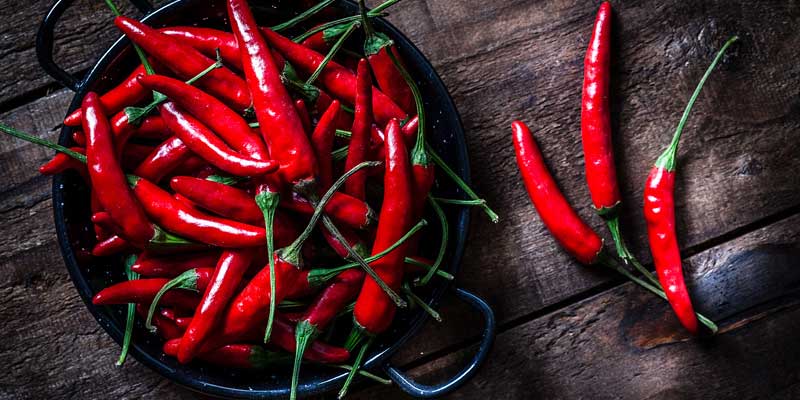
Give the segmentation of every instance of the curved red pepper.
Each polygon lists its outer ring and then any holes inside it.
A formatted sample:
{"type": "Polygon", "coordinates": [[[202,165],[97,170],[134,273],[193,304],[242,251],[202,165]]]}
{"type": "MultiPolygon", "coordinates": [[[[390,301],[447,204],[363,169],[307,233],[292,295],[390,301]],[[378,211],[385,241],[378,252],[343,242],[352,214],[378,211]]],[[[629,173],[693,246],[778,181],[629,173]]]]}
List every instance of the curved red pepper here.
{"type": "MultiPolygon", "coordinates": [[[[101,96],[100,101],[104,109],[110,114],[115,114],[120,111],[126,106],[130,106],[144,99],[150,92],[141,86],[136,79],[138,75],[147,73],[143,65],[139,65],[132,73],[119,84],[101,96]]],[[[78,109],[64,119],[64,126],[76,127],[81,125],[82,121],[82,109],[78,109]]]]}
{"type": "MultiPolygon", "coordinates": [[[[250,344],[229,344],[199,355],[201,360],[214,365],[223,367],[245,369],[261,369],[265,368],[287,358],[283,355],[265,350],[263,346],[250,344]]],[[[181,344],[185,339],[174,339],[166,342],[163,347],[164,353],[177,358],[181,344]]]]}
{"type": "MultiPolygon", "coordinates": [[[[376,236],[372,251],[373,255],[381,252],[396,243],[412,225],[411,209],[413,205],[411,166],[407,150],[397,120],[392,120],[386,128],[386,156],[384,184],[384,198],[381,209],[376,236]]],[[[369,334],[379,334],[386,330],[392,321],[396,310],[395,304],[373,279],[367,278],[364,282],[353,313],[355,323],[369,334]]],[[[402,282],[407,244],[403,244],[382,258],[372,263],[372,267],[391,289],[398,290],[402,282]]]]}
{"type": "Polygon", "coordinates": [[[159,75],[140,76],[139,80],[144,87],[162,93],[178,106],[221,137],[226,143],[239,153],[262,160],[267,160],[269,153],[262,139],[253,132],[245,120],[236,112],[214,97],[191,85],[179,80],[159,75]]]}
{"type": "MultiPolygon", "coordinates": [[[[155,296],[169,280],[161,278],[151,278],[149,279],[139,279],[121,282],[105,288],[95,295],[92,300],[93,304],[98,305],[127,304],[130,303],[143,303],[149,305],[155,296]]],[[[168,306],[184,309],[194,310],[199,301],[199,296],[189,291],[183,290],[173,290],[168,292],[160,299],[159,305],[168,306]]],[[[198,289],[203,283],[202,291],[209,282],[206,280],[203,282],[198,281],[198,289]]]]}
{"type": "Polygon", "coordinates": [[[279,164],[271,160],[258,160],[240,155],[232,150],[224,141],[214,134],[211,130],[196,119],[177,107],[174,103],[168,102],[159,107],[161,115],[169,129],[187,145],[191,151],[216,167],[228,173],[238,176],[257,176],[276,171],[279,164]]]}
{"type": "MultiPolygon", "coordinates": [[[[351,137],[345,165],[345,171],[349,170],[367,159],[367,153],[370,146],[370,133],[373,123],[372,100],[372,80],[368,62],[364,58],[358,62],[356,85],[355,113],[351,137]]],[[[363,200],[366,196],[366,171],[360,171],[352,176],[345,184],[344,192],[356,198],[363,200]]]]}
{"type": "Polygon", "coordinates": [[[289,95],[281,79],[280,72],[245,0],[229,0],[227,9],[232,28],[240,45],[240,51],[246,79],[251,89],[256,116],[265,141],[270,151],[270,156],[280,164],[280,173],[285,182],[295,185],[305,181],[314,182],[317,172],[317,165],[315,155],[289,95]]]}
{"type": "Polygon", "coordinates": [[[219,257],[219,252],[201,253],[197,253],[165,257],[159,256],[145,252],[138,257],[135,263],[131,265],[131,270],[145,277],[157,277],[172,278],[188,270],[195,268],[209,268],[215,266],[219,257]]]}
{"type": "Polygon", "coordinates": [[[394,46],[390,45],[381,48],[377,53],[367,54],[370,66],[380,89],[402,109],[408,113],[413,113],[415,109],[414,99],[411,91],[400,73],[394,65],[387,51],[391,51],[399,61],[400,57],[394,46]]]}
{"type": "MultiPolygon", "coordinates": [[[[298,44],[271,30],[266,28],[261,30],[269,43],[282,54],[286,57],[289,62],[303,72],[310,74],[314,72],[324,59],[324,55],[298,44]]],[[[356,95],[356,77],[350,70],[335,62],[331,61],[326,66],[317,80],[334,96],[345,101],[350,104],[354,104],[356,95]]],[[[406,113],[388,97],[377,88],[373,88],[372,96],[374,117],[379,124],[385,124],[392,118],[402,119],[406,118],[406,113]]]]}
{"type": "Polygon", "coordinates": [[[181,139],[176,136],[165,141],[153,150],[149,156],[143,161],[139,165],[134,171],[135,175],[152,182],[159,182],[165,176],[173,172],[176,168],[184,163],[192,156],[192,152],[184,143],[181,139]]]}
{"type": "MultiPolygon", "coordinates": [[[[336,192],[324,209],[325,214],[329,215],[332,219],[345,225],[357,229],[364,229],[373,225],[376,219],[375,213],[366,202],[340,192],[336,192]]],[[[279,207],[309,216],[314,213],[314,207],[309,201],[298,194],[292,193],[290,197],[282,196],[279,207]]]]}
{"type": "Polygon", "coordinates": [[[611,6],[609,2],[604,2],[598,11],[590,43],[584,61],[584,74],[581,116],[581,129],[587,182],[595,208],[602,214],[611,213],[613,208],[622,202],[617,180],[613,152],[609,99],[610,58],[611,6]]]}
{"type": "Polygon", "coordinates": [[[83,116],[83,129],[87,136],[87,148],[86,152],[87,164],[92,185],[103,208],[109,214],[121,231],[122,236],[128,241],[138,247],[142,247],[154,237],[155,230],[127,184],[127,180],[115,154],[112,131],[110,124],[103,111],[98,96],[91,91],[84,99],[82,104],[83,116]]]}
{"type": "MultiPolygon", "coordinates": [[[[39,172],[44,175],[53,175],[61,173],[69,169],[75,170],[76,172],[80,173],[86,182],[89,182],[88,172],[86,166],[86,165],[63,153],[56,153],[56,155],[50,160],[39,168],[39,172]]],[[[79,147],[71,147],[70,149],[81,154],[85,154],[85,148],[79,147]]]]}
{"type": "Polygon", "coordinates": [[[517,163],[530,198],[544,224],[564,249],[582,263],[591,264],[597,261],[603,246],[603,241],[596,232],[583,221],[569,204],[561,192],[546,166],[539,149],[528,127],[520,121],[513,121],[512,126],[514,143],[517,163]]]}
{"type": "Polygon", "coordinates": [[[331,151],[332,153],[335,135],[336,123],[341,109],[339,100],[334,100],[320,118],[319,121],[312,134],[312,142],[318,162],[320,186],[321,190],[327,190],[333,182],[333,169],[331,151]]]}
{"type": "Polygon", "coordinates": [[[100,257],[104,257],[111,256],[132,250],[134,248],[126,240],[116,235],[114,235],[99,242],[94,246],[91,252],[93,256],[100,257]]]}
{"type": "Polygon", "coordinates": [[[144,179],[136,179],[133,185],[134,192],[143,205],[147,214],[158,224],[167,230],[186,238],[199,242],[221,247],[232,248],[253,247],[265,245],[265,232],[263,228],[221,218],[209,215],[193,209],[176,200],[166,191],[154,184],[144,179]]]}
{"type": "MultiPolygon", "coordinates": [[[[153,318],[152,323],[156,328],[156,333],[164,339],[168,341],[171,340],[178,339],[183,336],[183,331],[172,321],[160,315],[155,315],[153,318]]],[[[148,306],[143,304],[136,304],[136,313],[142,318],[146,318],[148,314],[148,306]]]]}
{"type": "Polygon", "coordinates": [[[217,264],[210,284],[205,292],[194,316],[181,341],[177,354],[179,362],[187,363],[193,359],[203,342],[211,332],[217,322],[222,318],[224,310],[233,296],[245,273],[253,261],[255,249],[227,250],[221,256],[217,264]]]}
{"type": "MultiPolygon", "coordinates": [[[[114,23],[126,36],[154,58],[170,69],[181,79],[189,79],[197,75],[215,62],[193,48],[178,42],[166,35],[135,20],[121,16],[115,18],[114,23]]],[[[238,111],[243,111],[251,105],[251,99],[246,83],[229,69],[224,67],[215,69],[199,80],[196,84],[228,104],[238,111]]]]}

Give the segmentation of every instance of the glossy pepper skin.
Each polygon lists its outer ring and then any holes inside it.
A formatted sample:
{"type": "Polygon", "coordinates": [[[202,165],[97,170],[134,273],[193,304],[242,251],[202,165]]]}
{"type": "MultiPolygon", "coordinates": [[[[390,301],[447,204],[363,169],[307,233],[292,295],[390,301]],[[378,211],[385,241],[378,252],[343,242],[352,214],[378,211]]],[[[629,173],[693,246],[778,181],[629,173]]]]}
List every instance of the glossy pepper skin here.
{"type": "Polygon", "coordinates": [[[313,149],[292,101],[281,79],[280,72],[245,0],[229,0],[227,9],[232,28],[239,44],[244,73],[252,95],[256,116],[265,141],[270,151],[270,156],[280,164],[280,174],[285,182],[295,185],[304,182],[313,182],[317,174],[317,164],[313,149]]]}
{"type": "Polygon", "coordinates": [[[219,252],[196,253],[172,256],[157,256],[144,251],[131,266],[132,271],[138,273],[144,277],[154,277],[173,278],[188,270],[195,268],[211,268],[217,263],[219,256],[219,252]]]}
{"type": "Polygon", "coordinates": [[[83,120],[83,129],[87,137],[87,146],[86,153],[88,170],[92,185],[97,194],[97,198],[105,211],[109,214],[121,231],[121,235],[129,242],[141,248],[155,236],[155,230],[128,185],[126,177],[121,168],[115,153],[112,133],[110,124],[104,113],[97,94],[90,92],[84,99],[82,104],[83,120]]]}
{"type": "Polygon", "coordinates": [[[234,35],[230,33],[210,28],[187,26],[175,26],[158,29],[160,32],[172,38],[197,50],[208,57],[213,57],[217,49],[219,49],[221,57],[225,65],[229,65],[240,71],[242,70],[241,58],[239,48],[234,35]]]}
{"type": "Polygon", "coordinates": [[[584,74],[581,117],[581,128],[585,165],[586,178],[595,208],[602,214],[609,213],[622,201],[618,185],[614,160],[610,117],[609,94],[610,63],[611,7],[610,2],[603,2],[599,9],[590,41],[584,61],[584,74]]]}
{"type": "MultiPolygon", "coordinates": [[[[169,341],[170,340],[179,339],[183,334],[182,330],[172,321],[162,315],[156,314],[153,317],[151,322],[156,329],[157,334],[165,340],[169,341]]],[[[136,311],[139,316],[144,319],[147,318],[148,312],[148,305],[140,304],[136,304],[136,311]]]]}
{"type": "MultiPolygon", "coordinates": [[[[104,110],[110,114],[114,114],[122,110],[125,107],[137,103],[145,98],[150,92],[137,83],[136,77],[141,74],[145,74],[146,72],[143,66],[139,65],[125,80],[101,96],[100,101],[104,110]]],[[[82,110],[78,109],[66,117],[64,121],[64,126],[76,127],[82,125],[82,110]]]]}
{"type": "Polygon", "coordinates": [[[159,75],[140,76],[139,81],[144,87],[161,93],[168,97],[171,101],[219,136],[234,150],[242,154],[257,158],[253,154],[259,155],[261,160],[266,160],[269,153],[261,137],[253,132],[242,116],[216,98],[191,85],[176,79],[159,75]]]}
{"type": "MultiPolygon", "coordinates": [[[[170,69],[181,79],[190,79],[214,63],[214,61],[193,48],[180,43],[166,35],[135,20],[121,16],[115,18],[114,23],[126,36],[159,62],[170,69]]],[[[250,93],[245,82],[229,69],[222,67],[211,71],[195,84],[217,97],[238,111],[243,111],[251,105],[250,93]]]]}
{"type": "Polygon", "coordinates": [[[674,186],[675,182],[675,172],[657,166],[652,169],[647,179],[644,191],[644,216],[647,223],[647,229],[650,247],[658,276],[669,302],[682,325],[690,332],[694,334],[698,333],[698,323],[683,276],[681,259],[675,226],[674,186]]]}
{"type": "MultiPolygon", "coordinates": [[[[372,255],[377,254],[396,243],[412,225],[413,190],[410,161],[398,122],[394,120],[388,124],[386,131],[386,154],[384,184],[384,199],[382,205],[372,255]]],[[[392,322],[396,309],[395,304],[373,279],[366,277],[354,309],[354,322],[370,334],[379,334],[386,330],[392,322]]],[[[397,291],[402,283],[407,244],[403,244],[382,258],[372,263],[371,266],[390,288],[397,291]]]]}
{"type": "MultiPolygon", "coordinates": [[[[118,304],[139,303],[150,304],[155,296],[159,291],[169,280],[161,278],[151,278],[149,279],[139,279],[121,282],[105,288],[95,295],[92,300],[94,305],[107,305],[118,304]]],[[[159,304],[163,306],[170,306],[180,308],[186,310],[194,310],[199,301],[199,297],[195,293],[185,290],[170,290],[161,299],[159,304]]],[[[202,282],[198,281],[198,286],[199,290],[204,290],[209,280],[202,282]]]]}
{"type": "Polygon", "coordinates": [[[214,270],[214,274],[192,319],[181,341],[177,354],[180,363],[187,363],[193,359],[203,342],[212,331],[215,325],[222,317],[226,307],[235,294],[244,274],[252,263],[256,249],[238,249],[223,252],[214,270]]]}
{"type": "MultiPolygon", "coordinates": [[[[305,73],[312,74],[324,59],[324,55],[296,43],[283,36],[268,29],[262,29],[264,36],[271,45],[286,57],[287,61],[305,73]]],[[[328,90],[328,93],[350,104],[355,104],[356,90],[356,76],[344,66],[332,61],[326,66],[317,81],[328,90]]],[[[377,88],[373,88],[372,96],[374,117],[377,122],[382,125],[388,123],[389,119],[396,118],[401,120],[406,117],[406,113],[388,97],[377,88]]]]}
{"type": "Polygon", "coordinates": [[[312,133],[312,142],[318,162],[320,189],[327,190],[333,182],[333,163],[331,154],[335,137],[336,122],[337,122],[341,108],[338,100],[334,100],[320,118],[318,123],[312,133]]]}
{"type": "Polygon", "coordinates": [[[194,209],[173,198],[170,193],[145,179],[136,179],[133,183],[134,192],[145,208],[145,212],[158,224],[167,230],[183,237],[202,243],[225,248],[237,248],[261,246],[265,244],[265,232],[263,228],[209,215],[194,209]]]}
{"type": "Polygon", "coordinates": [[[603,242],[599,235],[580,218],[564,197],[550,173],[528,127],[520,121],[514,121],[512,125],[513,137],[517,163],[527,190],[532,202],[546,227],[565,250],[583,264],[592,264],[597,261],[603,246],[603,242]]]}
{"type": "MultiPolygon", "coordinates": [[[[171,186],[173,190],[186,196],[189,200],[203,208],[227,218],[261,227],[264,223],[263,215],[253,199],[247,192],[227,185],[203,179],[182,176],[171,179],[171,186]]],[[[289,245],[293,239],[297,237],[299,233],[297,228],[291,219],[284,214],[276,214],[272,227],[276,240],[275,245],[279,247],[289,245]]]]}
{"type": "Polygon", "coordinates": [[[220,138],[206,126],[173,103],[167,102],[159,107],[163,119],[171,131],[184,142],[191,151],[221,170],[236,176],[258,176],[268,173],[275,172],[278,168],[278,163],[271,160],[259,160],[244,156],[234,151],[220,138]]]}
{"type": "Polygon", "coordinates": [[[160,182],[165,176],[174,172],[177,168],[185,163],[192,156],[192,152],[179,137],[175,136],[163,142],[152,151],[134,170],[134,174],[142,178],[152,182],[160,182]]]}
{"type": "MultiPolygon", "coordinates": [[[[356,86],[355,114],[352,129],[352,133],[344,169],[346,171],[351,169],[360,163],[367,160],[367,155],[370,144],[370,132],[373,124],[372,99],[372,80],[368,62],[363,58],[358,64],[356,86]]],[[[366,196],[366,185],[367,171],[359,171],[347,180],[345,184],[344,192],[356,198],[364,200],[366,196]]]]}

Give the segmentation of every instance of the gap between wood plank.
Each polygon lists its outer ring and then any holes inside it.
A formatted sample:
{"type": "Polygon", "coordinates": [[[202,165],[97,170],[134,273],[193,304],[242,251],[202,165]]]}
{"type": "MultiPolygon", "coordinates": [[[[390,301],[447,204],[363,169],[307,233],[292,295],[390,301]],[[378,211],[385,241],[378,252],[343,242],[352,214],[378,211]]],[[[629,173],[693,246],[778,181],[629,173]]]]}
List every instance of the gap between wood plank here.
{"type": "MultiPolygon", "coordinates": [[[[682,251],[682,258],[688,258],[750,233],[774,224],[800,213],[800,203],[778,212],[731,230],[717,237],[701,242],[682,251]]],[[[525,315],[498,324],[496,334],[500,334],[524,324],[579,302],[611,290],[629,281],[621,277],[616,277],[608,281],[584,291],[577,293],[562,300],[525,315]]],[[[480,339],[480,335],[475,335],[425,355],[404,365],[403,369],[408,370],[417,368],[435,360],[464,349],[477,343],[480,339]]],[[[648,270],[653,266],[647,263],[648,270]]]]}

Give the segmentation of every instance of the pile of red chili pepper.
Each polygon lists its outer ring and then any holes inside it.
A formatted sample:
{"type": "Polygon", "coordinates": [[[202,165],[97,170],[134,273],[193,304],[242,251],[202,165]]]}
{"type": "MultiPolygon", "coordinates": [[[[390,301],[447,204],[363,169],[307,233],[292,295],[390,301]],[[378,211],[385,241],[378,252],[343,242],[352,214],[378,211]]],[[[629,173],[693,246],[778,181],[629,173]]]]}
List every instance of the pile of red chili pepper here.
{"type": "Polygon", "coordinates": [[[59,151],[40,171],[47,176],[71,170],[82,176],[91,192],[91,216],[96,242],[90,254],[95,257],[123,256],[127,279],[99,291],[92,301],[97,305],[127,305],[127,324],[120,364],[126,359],[136,316],[165,340],[163,351],[183,364],[199,360],[224,367],[261,368],[294,357],[292,397],[296,396],[301,360],[336,365],[354,361],[340,396],[344,395],[372,338],[389,329],[398,307],[417,306],[439,318],[414,292],[435,277],[453,279],[441,268],[447,247],[447,221],[440,203],[480,206],[495,222],[498,216],[443,161],[426,141],[425,112],[419,87],[403,66],[392,39],[374,29],[371,21],[399,0],[390,0],[369,11],[360,0],[360,14],[320,24],[291,38],[285,33],[297,31],[306,19],[324,13],[333,0],[323,0],[286,22],[269,27],[259,26],[245,0],[227,1],[230,31],[190,26],[174,26],[157,29],[121,15],[110,0],[105,1],[116,15],[114,23],[133,44],[141,64],[106,94],[87,93],[80,107],[63,121],[75,129],[69,149],[0,124],[3,132],[59,151]],[[419,240],[427,204],[442,226],[435,259],[421,257],[419,240]],[[469,199],[439,199],[431,194],[436,169],[455,182],[469,199]],[[352,331],[343,347],[317,339],[338,318],[352,319],[352,331]],[[343,50],[343,44],[358,28],[364,31],[363,49],[343,50]],[[371,204],[380,204],[378,214],[371,204]]]}
{"type": "Polygon", "coordinates": [[[735,35],[725,43],[704,74],[691,97],[668,147],[658,158],[647,179],[644,190],[644,210],[650,247],[657,278],[632,255],[622,238],[619,225],[619,216],[622,200],[618,185],[613,154],[610,117],[609,93],[611,36],[611,4],[605,1],[599,8],[584,62],[584,75],[581,114],[581,131],[584,154],[586,179],[595,210],[606,222],[615,245],[615,254],[608,253],[603,246],[603,239],[575,212],[557,186],[528,127],[520,121],[513,121],[512,126],[517,163],[529,195],[544,224],[562,247],[584,265],[599,264],[615,270],[646,289],[668,301],[682,325],[692,334],[700,333],[698,321],[714,334],[718,327],[709,319],[695,312],[684,280],[675,224],[674,188],[677,147],[684,127],[693,106],[705,82],[730,45],[738,39],[735,35]],[[633,266],[639,275],[628,269],[628,265],[633,266]]]}

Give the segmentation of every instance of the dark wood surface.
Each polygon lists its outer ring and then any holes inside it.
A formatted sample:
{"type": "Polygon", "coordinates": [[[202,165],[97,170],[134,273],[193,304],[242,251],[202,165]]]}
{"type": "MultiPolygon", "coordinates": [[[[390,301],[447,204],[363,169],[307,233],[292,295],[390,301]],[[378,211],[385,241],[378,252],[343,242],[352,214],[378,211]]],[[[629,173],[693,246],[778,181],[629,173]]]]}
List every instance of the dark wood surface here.
{"type": "MultiPolygon", "coordinates": [[[[451,91],[466,128],[475,185],[503,217],[495,226],[475,210],[468,247],[458,284],[486,298],[495,309],[500,327],[496,347],[482,371],[452,398],[797,398],[800,394],[800,348],[797,344],[800,237],[800,107],[799,88],[800,3],[781,1],[614,1],[613,115],[617,161],[627,205],[622,217],[626,237],[643,261],[649,261],[641,210],[643,182],[652,161],[666,146],[690,93],[718,47],[733,33],[742,37],[709,81],[688,124],[680,151],[677,201],[679,233],[688,278],[698,307],[721,322],[722,334],[706,341],[685,337],[664,303],[598,267],[582,267],[560,251],[544,229],[523,190],[513,158],[509,125],[515,117],[529,122],[563,190],[595,228],[603,229],[587,199],[579,137],[579,105],[583,55],[598,2],[588,1],[463,0],[406,0],[393,8],[390,19],[426,53],[451,91]]],[[[85,309],[69,280],[54,237],[49,178],[39,176],[35,168],[53,154],[17,140],[0,140],[0,210],[5,228],[0,236],[0,366],[0,398],[192,398],[197,397],[132,360],[121,369],[113,366],[118,349],[85,309]]],[[[51,138],[72,96],[40,71],[33,49],[36,28],[50,1],[18,2],[0,1],[0,11],[13,22],[1,25],[0,121],[51,138]]],[[[445,378],[469,359],[481,327],[465,306],[450,298],[442,307],[443,324],[430,323],[393,361],[426,383],[445,378]]],[[[107,26],[109,16],[102,2],[79,0],[60,25],[59,55],[64,66],[73,71],[85,70],[118,34],[107,26]]],[[[351,398],[404,398],[396,387],[362,387],[351,398]]]]}

